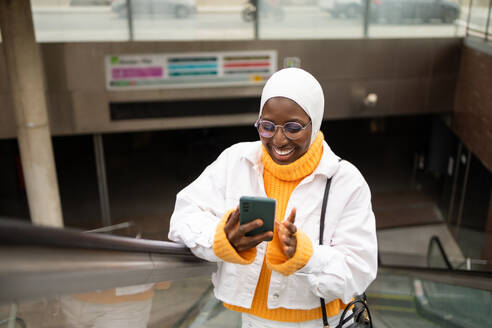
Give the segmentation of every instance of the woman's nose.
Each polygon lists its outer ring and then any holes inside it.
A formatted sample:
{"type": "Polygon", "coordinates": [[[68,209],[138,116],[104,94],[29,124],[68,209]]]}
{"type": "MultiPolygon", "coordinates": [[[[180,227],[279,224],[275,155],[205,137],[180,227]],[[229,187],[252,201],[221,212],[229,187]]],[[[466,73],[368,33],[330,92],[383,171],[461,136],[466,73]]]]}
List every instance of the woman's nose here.
{"type": "Polygon", "coordinates": [[[277,126],[274,133],[273,138],[272,136],[275,145],[279,145],[280,146],[285,144],[288,142],[288,138],[286,137],[282,128],[283,127],[277,126]]]}

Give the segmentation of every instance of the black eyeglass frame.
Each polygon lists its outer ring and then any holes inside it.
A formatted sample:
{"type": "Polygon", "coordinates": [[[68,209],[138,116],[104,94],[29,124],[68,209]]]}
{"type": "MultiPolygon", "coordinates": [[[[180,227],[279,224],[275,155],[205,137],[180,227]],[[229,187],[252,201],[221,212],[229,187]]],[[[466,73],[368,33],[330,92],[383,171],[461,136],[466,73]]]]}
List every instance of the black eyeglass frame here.
{"type": "Polygon", "coordinates": [[[312,123],[311,119],[307,124],[303,126],[302,124],[298,122],[292,121],[287,122],[282,125],[278,125],[268,120],[266,120],[258,119],[255,123],[254,125],[260,135],[261,136],[265,138],[272,138],[276,133],[278,127],[282,129],[283,134],[290,140],[295,140],[299,139],[302,135],[302,132],[312,123]],[[297,137],[293,138],[288,136],[288,135],[285,130],[285,125],[290,124],[292,123],[297,124],[301,126],[300,130],[294,133],[300,135],[297,137]],[[273,131],[271,136],[266,136],[261,134],[260,129],[261,122],[267,122],[272,124],[274,128],[274,131],[273,131]]]}

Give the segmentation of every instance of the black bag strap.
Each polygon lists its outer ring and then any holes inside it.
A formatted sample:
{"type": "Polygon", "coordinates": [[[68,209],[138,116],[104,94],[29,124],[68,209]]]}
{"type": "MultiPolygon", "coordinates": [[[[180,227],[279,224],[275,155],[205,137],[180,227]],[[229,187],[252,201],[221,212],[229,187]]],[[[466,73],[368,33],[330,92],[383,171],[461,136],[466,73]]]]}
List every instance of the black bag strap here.
{"type": "MultiPolygon", "coordinates": [[[[365,293],[356,298],[346,306],[343,312],[338,325],[334,328],[342,328],[350,319],[354,318],[359,318],[359,316],[363,314],[364,310],[367,312],[368,318],[369,328],[373,328],[371,315],[368,307],[365,293]],[[345,318],[346,313],[353,305],[354,308],[351,314],[345,318]],[[362,307],[357,305],[362,304],[362,307]]],[[[324,225],[327,204],[331,183],[332,178],[328,178],[326,184],[323,199],[320,220],[319,245],[323,245],[324,225]]],[[[321,307],[323,319],[323,327],[329,327],[326,310],[325,302],[324,298],[320,298],[321,307]]],[[[339,162],[343,160],[340,158],[339,162]]]]}
{"type": "Polygon", "coordinates": [[[320,221],[319,241],[319,245],[323,245],[324,227],[324,223],[325,219],[327,202],[332,178],[328,178],[326,184],[323,199],[321,212],[320,221]]]}
{"type": "Polygon", "coordinates": [[[355,299],[347,305],[342,314],[339,325],[335,328],[342,328],[345,323],[349,320],[355,315],[357,317],[363,313],[365,311],[366,311],[368,320],[365,322],[367,323],[369,328],[373,328],[371,314],[369,308],[365,299],[365,294],[363,295],[364,299],[358,298],[355,299]],[[354,310],[352,314],[345,318],[345,316],[347,312],[352,306],[354,306],[354,310]],[[356,306],[360,304],[361,306],[356,306]]]}
{"type": "MultiPolygon", "coordinates": [[[[323,199],[320,220],[319,245],[323,245],[324,225],[328,196],[331,184],[331,178],[328,178],[326,184],[323,199]]],[[[323,318],[323,323],[324,327],[329,327],[328,323],[326,311],[325,300],[322,298],[320,298],[321,307],[323,318]]]]}
{"type": "MultiPolygon", "coordinates": [[[[326,184],[323,199],[320,220],[319,244],[319,245],[323,245],[324,229],[324,224],[325,220],[328,197],[331,185],[332,178],[328,178],[326,184]]],[[[323,319],[323,327],[329,327],[326,310],[326,306],[324,298],[320,298],[320,301],[323,319]]],[[[354,312],[343,320],[339,320],[342,322],[337,327],[341,327],[354,316],[354,312]]],[[[349,307],[348,305],[343,313],[342,318],[344,318],[345,313],[349,307]]],[[[341,157],[338,161],[342,161],[341,157]]]]}
{"type": "MultiPolygon", "coordinates": [[[[330,189],[332,177],[331,177],[327,179],[327,180],[325,188],[324,193],[321,211],[320,220],[319,245],[323,245],[324,226],[328,197],[330,189]]],[[[338,162],[340,162],[343,160],[339,157],[338,162]]]]}

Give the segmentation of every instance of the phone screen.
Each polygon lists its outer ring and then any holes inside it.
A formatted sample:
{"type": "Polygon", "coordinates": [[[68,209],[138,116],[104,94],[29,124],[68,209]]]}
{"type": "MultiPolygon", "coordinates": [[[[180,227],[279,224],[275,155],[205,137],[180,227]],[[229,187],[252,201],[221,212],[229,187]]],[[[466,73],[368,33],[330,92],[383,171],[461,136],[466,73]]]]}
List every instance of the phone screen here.
{"type": "Polygon", "coordinates": [[[263,225],[247,233],[246,232],[246,236],[252,236],[268,231],[273,231],[274,227],[275,212],[276,204],[276,200],[271,198],[264,197],[242,196],[240,199],[240,216],[239,218],[240,224],[244,224],[253,221],[257,219],[261,219],[263,221],[263,225]]]}

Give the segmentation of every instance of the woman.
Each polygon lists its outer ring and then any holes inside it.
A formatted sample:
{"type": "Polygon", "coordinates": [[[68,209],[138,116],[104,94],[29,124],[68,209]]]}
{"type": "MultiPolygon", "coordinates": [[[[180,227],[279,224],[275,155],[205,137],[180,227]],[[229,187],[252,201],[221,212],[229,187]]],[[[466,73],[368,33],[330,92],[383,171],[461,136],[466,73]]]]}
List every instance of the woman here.
{"type": "Polygon", "coordinates": [[[335,327],[343,309],[354,295],[362,293],[376,276],[377,266],[377,245],[374,216],[371,208],[370,191],[360,172],[351,164],[335,155],[323,139],[320,129],[324,108],[324,98],[321,86],[313,76],[302,69],[290,68],[276,72],[267,82],[262,93],[259,118],[256,124],[261,142],[239,143],[227,149],[192,183],[177,195],[175,210],[171,218],[169,239],[186,244],[196,256],[218,263],[218,271],[212,275],[215,296],[228,308],[242,313],[243,327],[322,327],[320,297],[325,299],[330,326],[335,327]],[[258,220],[239,226],[238,199],[242,196],[267,196],[277,200],[276,221],[272,242],[265,242],[273,236],[271,231],[250,238],[244,235],[262,224],[262,220],[258,220]],[[322,200],[326,182],[331,177],[331,186],[325,216],[323,245],[319,245],[319,231],[322,200]]]}

